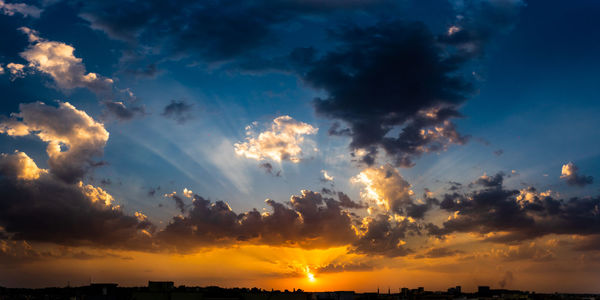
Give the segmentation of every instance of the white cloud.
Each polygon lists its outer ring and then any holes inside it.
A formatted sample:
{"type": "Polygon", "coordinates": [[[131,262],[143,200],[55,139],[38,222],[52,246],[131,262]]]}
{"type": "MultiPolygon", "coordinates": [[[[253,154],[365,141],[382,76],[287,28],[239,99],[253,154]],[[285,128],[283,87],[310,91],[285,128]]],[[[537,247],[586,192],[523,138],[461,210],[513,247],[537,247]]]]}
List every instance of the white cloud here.
{"type": "Polygon", "coordinates": [[[328,174],[326,170],[321,170],[322,176],[321,180],[325,182],[332,181],[334,180],[334,177],[328,174]]]}
{"type": "Polygon", "coordinates": [[[269,130],[264,131],[257,135],[253,130],[253,126],[246,126],[246,133],[247,135],[246,142],[234,144],[236,154],[252,159],[259,160],[269,159],[279,162],[286,160],[296,163],[300,162],[307,148],[302,146],[311,145],[310,150],[317,151],[313,141],[304,138],[305,135],[317,134],[318,129],[309,124],[294,120],[289,116],[281,116],[274,119],[272,124],[269,130]]]}
{"type": "MultiPolygon", "coordinates": [[[[20,54],[28,63],[27,67],[34,71],[40,72],[48,75],[52,78],[59,89],[67,91],[76,88],[86,88],[98,94],[112,92],[113,80],[92,72],[87,72],[82,60],[74,55],[75,48],[62,42],[50,41],[41,38],[36,31],[25,27],[19,29],[27,35],[31,44],[25,51],[20,54]]],[[[22,76],[24,75],[23,68],[17,69],[18,64],[13,64],[15,72],[22,76]]]]}
{"type": "Polygon", "coordinates": [[[42,11],[43,10],[35,6],[29,5],[22,3],[7,3],[2,0],[0,0],[0,10],[4,15],[13,16],[16,12],[24,16],[22,17],[30,17],[39,18],[42,11]]]}

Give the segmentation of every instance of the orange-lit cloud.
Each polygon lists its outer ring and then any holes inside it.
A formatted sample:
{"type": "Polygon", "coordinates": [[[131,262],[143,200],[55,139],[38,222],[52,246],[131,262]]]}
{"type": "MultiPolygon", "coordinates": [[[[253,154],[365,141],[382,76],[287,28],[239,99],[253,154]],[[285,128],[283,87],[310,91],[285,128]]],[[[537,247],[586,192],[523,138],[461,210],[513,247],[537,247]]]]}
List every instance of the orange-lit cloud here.
{"type": "Polygon", "coordinates": [[[38,32],[27,27],[23,27],[19,29],[27,35],[31,45],[20,54],[28,63],[27,67],[34,71],[43,73],[50,76],[54,81],[59,89],[66,90],[70,90],[76,88],[87,88],[97,93],[107,93],[112,90],[113,80],[92,72],[88,73],[80,58],[74,56],[75,48],[62,42],[50,41],[44,39],[39,36],[38,32]]]}

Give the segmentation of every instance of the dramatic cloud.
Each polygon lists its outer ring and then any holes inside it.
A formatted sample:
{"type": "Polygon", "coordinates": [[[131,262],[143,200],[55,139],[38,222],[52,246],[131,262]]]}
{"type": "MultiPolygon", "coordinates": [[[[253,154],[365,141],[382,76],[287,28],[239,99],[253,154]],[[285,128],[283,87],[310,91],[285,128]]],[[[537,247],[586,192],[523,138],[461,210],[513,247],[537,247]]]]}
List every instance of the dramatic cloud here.
{"type": "Polygon", "coordinates": [[[142,3],[135,1],[124,3],[120,1],[91,1],[83,3],[81,17],[90,22],[91,27],[105,32],[109,37],[127,42],[134,47],[147,47],[159,50],[166,56],[193,56],[209,63],[227,61],[252,54],[256,49],[276,41],[273,31],[277,25],[290,22],[306,15],[312,15],[335,10],[355,7],[360,8],[370,5],[370,1],[329,1],[325,2],[309,1],[279,1],[255,0],[242,2],[229,0],[215,2],[211,1],[202,3],[186,0],[164,2],[142,3]]]}
{"type": "Polygon", "coordinates": [[[351,149],[368,151],[362,158],[367,164],[373,164],[379,146],[395,158],[396,165],[412,166],[412,158],[426,152],[443,150],[450,143],[464,144],[466,138],[457,133],[449,119],[461,115],[455,110],[473,91],[471,84],[458,75],[458,71],[464,61],[453,56],[448,56],[423,24],[413,23],[391,22],[365,28],[352,27],[344,29],[335,36],[341,40],[339,48],[318,58],[314,49],[298,49],[292,59],[301,58],[302,79],[313,87],[325,90],[329,96],[313,100],[318,114],[345,121],[351,128],[329,131],[334,134],[349,134],[352,138],[351,149]],[[395,138],[388,134],[398,128],[400,133],[395,138]],[[300,50],[305,54],[299,55],[300,50]]]}
{"type": "Polygon", "coordinates": [[[306,83],[327,93],[326,97],[315,98],[314,103],[317,113],[330,118],[343,121],[350,128],[343,128],[336,122],[329,132],[335,135],[349,135],[352,139],[350,146],[353,151],[361,151],[360,158],[369,165],[374,164],[378,149],[383,149],[393,158],[396,165],[408,167],[413,166],[413,159],[427,152],[437,152],[445,150],[450,144],[464,144],[468,138],[459,134],[451,120],[461,116],[458,107],[473,94],[475,89],[463,69],[473,59],[482,56],[485,44],[496,34],[510,30],[522,5],[521,1],[464,1],[470,3],[454,7],[462,16],[456,25],[451,26],[446,34],[434,35],[422,23],[382,22],[370,27],[348,27],[334,33],[332,39],[338,40],[339,47],[320,56],[315,48],[297,48],[290,56],[291,63],[306,83]]]}
{"type": "Polygon", "coordinates": [[[154,227],[147,221],[141,222],[135,217],[125,215],[113,201],[112,196],[99,187],[84,184],[80,181],[76,183],[67,183],[45,170],[41,170],[25,153],[18,152],[9,155],[3,154],[0,158],[0,191],[3,195],[0,200],[0,226],[16,240],[39,241],[70,245],[90,245],[108,247],[144,248],[149,247],[148,236],[154,227]]]}
{"type": "MultiPolygon", "coordinates": [[[[519,191],[507,189],[502,185],[502,180],[497,180],[484,180],[477,183],[483,187],[467,193],[456,192],[445,194],[440,204],[440,208],[451,214],[441,227],[433,224],[428,225],[429,234],[440,236],[455,232],[467,232],[485,234],[485,240],[499,242],[512,242],[532,239],[550,234],[563,234],[592,235],[597,233],[600,228],[600,197],[571,198],[567,200],[554,198],[551,191],[539,193],[533,187],[519,191]]],[[[496,178],[503,175],[499,174],[488,178],[496,178]]]]}
{"type": "Polygon", "coordinates": [[[20,14],[24,17],[28,17],[39,18],[42,11],[43,10],[33,5],[29,5],[22,3],[7,3],[2,0],[0,0],[0,10],[4,15],[12,16],[16,13],[20,14]]]}
{"type": "Polygon", "coordinates": [[[305,140],[304,136],[309,135],[316,134],[318,129],[309,124],[294,120],[289,116],[281,116],[274,119],[270,129],[264,131],[257,135],[253,130],[253,126],[246,126],[246,141],[242,143],[237,143],[234,145],[236,154],[252,159],[261,160],[269,159],[277,162],[286,161],[297,163],[301,161],[306,148],[302,148],[306,144],[312,148],[311,151],[316,151],[316,148],[311,140],[305,140]]]}
{"type": "Polygon", "coordinates": [[[13,115],[8,119],[0,121],[0,132],[14,137],[32,135],[36,136],[48,144],[46,151],[49,157],[48,163],[50,167],[50,172],[62,179],[69,182],[74,182],[85,174],[89,168],[95,165],[93,157],[102,155],[104,147],[108,139],[109,135],[102,124],[97,122],[84,112],[76,108],[67,102],[59,104],[57,108],[38,102],[37,103],[21,104],[19,106],[21,112],[13,115]]]}
{"type": "Polygon", "coordinates": [[[74,56],[75,47],[59,42],[46,40],[40,37],[36,31],[23,26],[20,30],[28,36],[30,43],[29,47],[25,51],[20,54],[28,63],[27,67],[35,71],[43,73],[50,76],[54,80],[56,87],[64,91],[68,91],[77,88],[86,88],[98,94],[109,94],[112,90],[113,80],[92,72],[88,73],[80,58],[74,56]]]}
{"type": "Polygon", "coordinates": [[[12,154],[0,154],[0,226],[11,239],[46,242],[68,245],[85,245],[150,250],[150,237],[154,227],[146,218],[124,215],[119,205],[114,204],[114,198],[102,188],[83,183],[80,179],[93,164],[90,158],[101,154],[109,135],[102,124],[98,123],[82,111],[78,110],[69,103],[59,103],[58,108],[39,103],[20,104],[21,112],[0,122],[0,132],[13,136],[34,135],[48,143],[47,152],[49,156],[49,170],[40,168],[26,153],[16,151],[12,154]]]}
{"type": "Polygon", "coordinates": [[[419,232],[419,228],[417,223],[409,219],[404,217],[380,214],[374,217],[368,217],[364,218],[360,227],[359,232],[360,238],[353,244],[354,248],[350,252],[371,255],[378,255],[390,257],[404,256],[414,252],[410,248],[406,247],[406,243],[405,239],[408,232],[419,232]]]}
{"type": "Polygon", "coordinates": [[[591,176],[580,175],[578,172],[578,167],[571,162],[567,164],[563,165],[560,178],[566,180],[567,184],[575,186],[579,186],[582,187],[589,184],[593,184],[593,177],[591,176]]]}
{"type": "Polygon", "coordinates": [[[288,205],[268,199],[265,203],[271,207],[271,212],[260,213],[256,210],[238,214],[232,211],[229,205],[221,201],[211,202],[195,194],[192,207],[186,216],[174,217],[164,230],[158,233],[158,237],[169,245],[176,247],[180,251],[188,251],[202,245],[213,245],[246,242],[262,244],[297,246],[311,248],[344,245],[354,242],[356,236],[352,226],[352,216],[343,210],[341,202],[330,198],[324,198],[318,193],[304,190],[300,196],[292,196],[288,205]]]}
{"type": "Polygon", "coordinates": [[[6,154],[4,153],[0,154],[0,172],[5,175],[22,180],[34,180],[38,179],[42,175],[48,173],[47,170],[38,168],[34,161],[28,156],[22,152],[17,151],[13,154],[6,154]]]}
{"type": "Polygon", "coordinates": [[[193,106],[192,104],[188,104],[183,101],[178,101],[172,100],[171,103],[164,107],[163,111],[161,115],[167,118],[172,119],[176,121],[180,124],[182,124],[189,120],[195,118],[191,113],[193,106]]]}

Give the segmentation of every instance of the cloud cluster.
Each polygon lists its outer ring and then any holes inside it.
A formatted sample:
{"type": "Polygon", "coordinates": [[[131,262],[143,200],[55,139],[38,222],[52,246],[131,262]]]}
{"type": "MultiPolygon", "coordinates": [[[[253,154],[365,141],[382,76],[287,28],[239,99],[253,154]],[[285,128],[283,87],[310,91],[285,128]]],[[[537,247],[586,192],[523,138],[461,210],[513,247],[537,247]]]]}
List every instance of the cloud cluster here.
{"type": "Polygon", "coordinates": [[[428,229],[431,235],[442,236],[455,232],[466,232],[488,234],[486,240],[498,242],[511,242],[527,240],[551,234],[594,235],[600,230],[600,197],[590,197],[563,199],[558,199],[549,192],[538,193],[533,187],[521,191],[508,189],[503,186],[502,174],[498,174],[490,178],[500,178],[496,180],[487,180],[479,181],[480,188],[472,191],[463,193],[455,192],[445,194],[440,204],[441,209],[451,213],[450,217],[440,226],[429,224],[428,229]]]}
{"type": "MultiPolygon", "coordinates": [[[[335,120],[329,134],[351,136],[350,148],[359,159],[369,165],[374,164],[382,148],[397,166],[411,167],[415,159],[425,153],[443,151],[451,145],[467,143],[468,137],[459,133],[452,120],[461,116],[457,109],[476,92],[469,66],[483,55],[485,47],[496,35],[510,31],[524,3],[519,0],[451,1],[457,18],[443,33],[431,32],[424,23],[399,21],[395,18],[381,17],[380,11],[395,11],[400,14],[403,6],[391,1],[334,1],[324,2],[251,0],[241,3],[229,0],[199,4],[183,0],[142,5],[135,1],[124,4],[117,1],[88,2],[83,5],[81,16],[89,22],[91,27],[105,32],[109,37],[125,41],[142,54],[144,46],[150,46],[162,55],[181,57],[189,56],[212,65],[228,66],[255,71],[274,70],[297,74],[306,84],[324,92],[325,96],[313,100],[317,114],[335,120]],[[290,34],[285,27],[294,22],[304,23],[313,16],[331,15],[340,12],[352,17],[352,12],[359,11],[380,21],[367,27],[363,22],[355,22],[355,26],[328,29],[329,38],[336,47],[320,49],[304,45],[272,55],[269,50],[280,40],[279,35],[290,34]],[[262,57],[261,53],[269,53],[270,58],[262,57]]],[[[253,158],[261,157],[257,152],[251,152],[253,158]]]]}
{"type": "MultiPolygon", "coordinates": [[[[352,201],[348,196],[341,192],[337,193],[337,199],[325,197],[319,193],[303,189],[300,195],[291,196],[289,203],[282,203],[269,199],[264,202],[270,207],[269,211],[260,212],[256,209],[241,213],[234,212],[228,204],[222,201],[212,202],[194,194],[192,205],[186,214],[174,217],[167,226],[156,234],[157,240],[163,247],[182,252],[191,251],[199,247],[225,245],[244,243],[311,248],[323,248],[347,245],[350,253],[393,257],[407,255],[413,251],[406,247],[404,239],[410,234],[419,233],[419,226],[416,222],[405,217],[380,214],[374,217],[362,218],[347,209],[362,209],[366,208],[363,204],[352,201]]],[[[167,196],[174,197],[175,193],[167,196]]]]}
{"type": "Polygon", "coordinates": [[[68,102],[60,102],[58,107],[49,106],[39,102],[19,105],[20,113],[13,114],[10,118],[0,121],[0,132],[14,137],[32,135],[36,136],[48,144],[46,151],[49,157],[48,163],[53,174],[66,181],[73,182],[81,178],[94,163],[93,158],[102,155],[104,147],[109,137],[109,133],[105,129],[103,124],[97,122],[84,112],[77,109],[68,102]]]}
{"type": "Polygon", "coordinates": [[[437,35],[429,31],[424,24],[393,21],[383,21],[369,27],[352,26],[334,32],[331,38],[338,41],[338,47],[319,55],[319,50],[312,48],[298,48],[290,56],[291,63],[304,81],[315,88],[324,90],[328,96],[314,99],[315,110],[321,115],[344,122],[349,128],[341,128],[341,124],[335,123],[329,133],[337,135],[349,135],[352,139],[350,146],[353,151],[364,151],[360,158],[369,165],[374,164],[379,149],[384,149],[396,165],[409,167],[414,164],[413,160],[424,153],[442,151],[452,144],[464,144],[469,137],[460,134],[451,120],[461,116],[457,109],[476,91],[471,80],[462,70],[468,63],[482,56],[484,47],[492,37],[511,28],[522,5],[521,1],[465,1],[462,6],[457,5],[455,9],[461,16],[446,34],[437,35]]]}
{"type": "Polygon", "coordinates": [[[74,47],[61,42],[53,41],[49,41],[39,36],[38,32],[27,27],[23,27],[19,29],[28,36],[30,43],[28,48],[20,54],[28,63],[27,67],[34,71],[49,75],[53,80],[58,88],[64,91],[68,91],[77,88],[86,88],[98,94],[109,94],[112,90],[113,84],[113,80],[92,72],[87,72],[81,58],[74,56],[74,47]]]}
{"type": "Polygon", "coordinates": [[[48,144],[47,152],[49,156],[49,170],[40,168],[25,152],[16,151],[11,154],[0,154],[0,225],[11,240],[20,240],[49,242],[66,245],[85,245],[139,249],[151,249],[150,236],[155,227],[148,221],[124,214],[119,205],[115,205],[113,197],[102,188],[83,183],[81,179],[92,164],[91,157],[101,154],[108,137],[108,133],[101,124],[68,103],[59,103],[59,107],[53,107],[40,103],[20,104],[21,112],[0,123],[0,132],[13,136],[35,135],[48,144]]]}
{"type": "Polygon", "coordinates": [[[295,120],[289,116],[281,116],[274,119],[270,129],[264,131],[258,134],[255,133],[252,126],[246,126],[246,141],[234,144],[236,154],[250,159],[261,160],[269,159],[277,162],[288,161],[295,163],[300,162],[306,149],[305,145],[312,146],[312,151],[316,151],[313,141],[305,140],[305,135],[317,134],[318,129],[309,124],[295,120]]]}
{"type": "Polygon", "coordinates": [[[593,183],[593,176],[580,175],[578,171],[578,167],[571,162],[568,163],[562,166],[561,174],[560,178],[566,180],[567,184],[575,186],[578,186],[582,187],[589,184],[593,183]]]}
{"type": "Polygon", "coordinates": [[[457,133],[449,119],[460,116],[456,109],[473,91],[472,85],[457,73],[464,61],[453,56],[445,54],[443,48],[438,45],[434,35],[421,23],[387,22],[365,28],[353,27],[344,29],[335,36],[341,40],[338,48],[317,58],[314,48],[304,56],[302,79],[315,88],[326,90],[328,97],[314,99],[315,110],[321,115],[346,122],[350,128],[330,132],[334,134],[350,135],[352,139],[350,146],[353,150],[365,150],[362,160],[368,164],[374,164],[378,148],[382,148],[393,157],[396,164],[402,166],[412,166],[412,158],[426,152],[443,150],[448,143],[464,143],[466,138],[457,133]],[[400,129],[396,138],[388,134],[394,129],[400,129]]]}
{"type": "Polygon", "coordinates": [[[158,233],[158,237],[169,245],[175,245],[182,252],[203,245],[227,244],[239,242],[246,242],[275,245],[294,245],[309,248],[348,244],[354,240],[355,234],[352,228],[352,216],[344,210],[341,202],[330,198],[324,198],[319,193],[303,190],[301,195],[291,197],[288,205],[268,199],[265,201],[272,211],[261,213],[255,210],[237,214],[224,202],[218,201],[213,203],[195,194],[192,205],[187,215],[174,217],[164,230],[158,233]]]}

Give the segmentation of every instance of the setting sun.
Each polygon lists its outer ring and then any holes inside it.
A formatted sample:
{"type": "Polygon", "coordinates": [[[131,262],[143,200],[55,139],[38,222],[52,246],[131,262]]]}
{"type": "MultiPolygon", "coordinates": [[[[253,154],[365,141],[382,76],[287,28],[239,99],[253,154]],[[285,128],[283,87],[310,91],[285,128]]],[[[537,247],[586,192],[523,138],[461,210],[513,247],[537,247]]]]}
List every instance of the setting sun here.
{"type": "Polygon", "coordinates": [[[310,282],[315,282],[316,280],[314,274],[310,272],[310,269],[307,265],[306,270],[306,274],[309,281],[310,282]]]}

